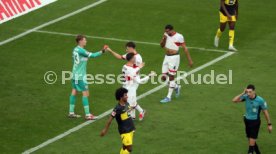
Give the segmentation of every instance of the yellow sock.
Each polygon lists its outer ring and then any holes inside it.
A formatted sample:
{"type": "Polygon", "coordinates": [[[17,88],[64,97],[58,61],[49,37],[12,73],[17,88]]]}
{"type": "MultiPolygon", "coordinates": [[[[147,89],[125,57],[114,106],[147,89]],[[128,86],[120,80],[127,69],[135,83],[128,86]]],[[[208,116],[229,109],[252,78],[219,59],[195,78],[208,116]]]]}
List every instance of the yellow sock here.
{"type": "Polygon", "coordinates": [[[123,150],[123,148],[121,148],[120,153],[121,154],[130,154],[128,150],[127,149],[123,150]]]}
{"type": "Polygon", "coordinates": [[[234,42],[234,38],[235,34],[234,35],[235,31],[233,30],[229,30],[229,45],[232,46],[233,46],[234,42]]]}
{"type": "Polygon", "coordinates": [[[217,30],[216,37],[220,38],[222,34],[221,30],[220,29],[220,28],[217,30]]]}

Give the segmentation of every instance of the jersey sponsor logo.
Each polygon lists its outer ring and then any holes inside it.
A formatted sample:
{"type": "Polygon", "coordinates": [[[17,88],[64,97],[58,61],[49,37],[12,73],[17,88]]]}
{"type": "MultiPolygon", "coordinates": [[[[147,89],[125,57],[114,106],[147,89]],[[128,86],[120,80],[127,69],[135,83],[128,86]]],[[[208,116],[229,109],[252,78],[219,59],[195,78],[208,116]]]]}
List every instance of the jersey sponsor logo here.
{"type": "Polygon", "coordinates": [[[28,13],[32,11],[40,8],[54,2],[58,0],[0,0],[0,24],[1,24],[8,21],[23,15],[28,13]]]}
{"type": "Polygon", "coordinates": [[[129,116],[128,112],[125,112],[121,114],[121,120],[125,120],[129,118],[129,116]]]}

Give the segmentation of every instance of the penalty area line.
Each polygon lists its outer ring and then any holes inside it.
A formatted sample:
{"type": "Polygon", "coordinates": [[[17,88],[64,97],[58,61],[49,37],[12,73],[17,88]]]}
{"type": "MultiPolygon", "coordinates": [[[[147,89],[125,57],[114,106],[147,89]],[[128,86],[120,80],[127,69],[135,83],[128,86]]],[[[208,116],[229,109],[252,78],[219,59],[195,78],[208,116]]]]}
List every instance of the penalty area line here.
{"type": "MultiPolygon", "coordinates": [[[[106,37],[96,36],[84,35],[88,38],[90,38],[102,40],[108,40],[112,41],[123,42],[134,41],[135,43],[149,45],[153,45],[157,46],[161,45],[159,43],[149,42],[133,40],[124,39],[114,38],[106,37]]],[[[48,31],[42,30],[37,30],[32,32],[41,33],[55,35],[68,36],[72,36],[74,37],[78,35],[78,34],[67,33],[61,32],[48,31]]],[[[189,49],[193,49],[205,51],[219,52],[226,53],[231,52],[229,51],[215,49],[211,49],[198,47],[188,47],[189,49]]]]}
{"type": "MultiPolygon", "coordinates": [[[[22,154],[29,154],[36,151],[40,149],[69,135],[92,123],[93,123],[111,114],[112,110],[113,109],[110,109],[106,111],[98,116],[98,119],[90,121],[87,121],[76,126],[57,136],[47,140],[39,145],[29,149],[23,152],[22,154]]],[[[189,76],[192,74],[193,74],[222,60],[236,53],[232,52],[228,52],[202,65],[190,71],[186,74],[178,77],[176,80],[180,80],[189,76]]],[[[137,100],[139,100],[158,91],[163,88],[166,87],[166,84],[162,84],[142,94],[137,97],[137,100]]]]}

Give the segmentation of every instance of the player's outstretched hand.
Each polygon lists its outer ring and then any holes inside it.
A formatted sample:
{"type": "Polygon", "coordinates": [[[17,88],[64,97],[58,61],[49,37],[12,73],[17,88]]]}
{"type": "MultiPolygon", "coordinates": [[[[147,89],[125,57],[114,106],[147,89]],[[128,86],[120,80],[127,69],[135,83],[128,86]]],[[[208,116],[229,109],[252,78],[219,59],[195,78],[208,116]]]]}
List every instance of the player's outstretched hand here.
{"type": "Polygon", "coordinates": [[[103,129],[100,134],[101,137],[106,136],[104,135],[108,132],[107,131],[106,129],[103,129]]]}
{"type": "Polygon", "coordinates": [[[192,60],[188,62],[190,63],[188,64],[191,69],[193,66],[193,61],[192,60]]]}
{"type": "Polygon", "coordinates": [[[109,47],[108,45],[104,45],[102,51],[105,52],[106,52],[109,47]]]}
{"type": "Polygon", "coordinates": [[[156,72],[152,71],[151,71],[149,75],[151,77],[156,76],[156,72]]]}
{"type": "Polygon", "coordinates": [[[273,128],[272,129],[272,125],[268,125],[268,129],[269,133],[271,133],[273,128]]]}
{"type": "Polygon", "coordinates": [[[145,65],[144,61],[143,63],[142,63],[138,66],[140,69],[144,67],[145,65]]]}
{"type": "Polygon", "coordinates": [[[230,15],[226,17],[229,19],[227,20],[232,21],[232,16],[230,15]]]}

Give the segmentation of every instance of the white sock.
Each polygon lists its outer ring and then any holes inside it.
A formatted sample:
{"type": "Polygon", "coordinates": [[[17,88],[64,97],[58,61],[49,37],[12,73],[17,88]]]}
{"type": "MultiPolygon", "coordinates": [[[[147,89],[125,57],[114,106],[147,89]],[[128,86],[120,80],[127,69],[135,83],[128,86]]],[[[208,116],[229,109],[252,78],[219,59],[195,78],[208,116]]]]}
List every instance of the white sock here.
{"type": "Polygon", "coordinates": [[[173,89],[176,89],[180,86],[177,84],[175,84],[175,88],[173,89]]]}
{"type": "Polygon", "coordinates": [[[171,96],[176,86],[176,85],[175,81],[169,81],[169,88],[167,97],[170,98],[171,98],[171,96]]]}
{"type": "Polygon", "coordinates": [[[139,113],[143,113],[143,110],[139,104],[138,105],[137,103],[136,108],[139,112],[139,113]]]}
{"type": "Polygon", "coordinates": [[[130,114],[132,118],[136,118],[135,110],[136,109],[132,110],[131,109],[130,114]]]}
{"type": "Polygon", "coordinates": [[[170,98],[171,98],[171,96],[174,90],[174,88],[169,88],[167,97],[170,98]]]}

